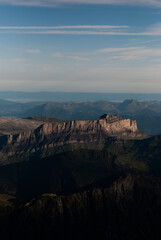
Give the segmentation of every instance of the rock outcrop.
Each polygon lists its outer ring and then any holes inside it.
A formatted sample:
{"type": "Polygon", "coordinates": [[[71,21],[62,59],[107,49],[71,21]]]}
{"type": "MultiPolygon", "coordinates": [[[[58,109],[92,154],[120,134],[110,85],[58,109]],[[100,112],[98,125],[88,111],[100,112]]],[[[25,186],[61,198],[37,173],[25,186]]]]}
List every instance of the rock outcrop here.
{"type": "Polygon", "coordinates": [[[104,114],[106,115],[101,116],[100,119],[93,121],[83,121],[77,120],[60,123],[45,123],[39,127],[39,133],[45,135],[54,134],[79,132],[85,132],[89,134],[90,132],[94,132],[103,131],[110,135],[111,136],[117,136],[119,135],[133,137],[140,136],[141,132],[137,129],[137,122],[129,119],[123,119],[119,116],[112,116],[108,114],[109,115],[104,114]]]}
{"type": "Polygon", "coordinates": [[[58,152],[68,150],[72,150],[81,147],[91,149],[102,149],[105,145],[109,138],[143,138],[144,134],[138,130],[136,121],[133,121],[129,119],[123,119],[119,116],[113,116],[104,114],[106,115],[101,116],[100,119],[93,121],[81,121],[79,120],[63,122],[44,123],[34,130],[32,130],[13,135],[5,135],[0,137],[0,155],[1,159],[0,162],[4,164],[15,159],[19,161],[19,159],[27,159],[36,155],[43,157],[58,152]]]}

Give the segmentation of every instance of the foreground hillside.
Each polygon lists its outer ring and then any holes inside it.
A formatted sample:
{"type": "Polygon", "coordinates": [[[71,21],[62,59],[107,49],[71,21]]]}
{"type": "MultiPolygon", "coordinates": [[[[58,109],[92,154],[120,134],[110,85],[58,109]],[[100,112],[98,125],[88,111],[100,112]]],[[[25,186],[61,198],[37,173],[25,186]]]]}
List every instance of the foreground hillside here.
{"type": "Polygon", "coordinates": [[[30,121],[40,126],[20,133],[4,134],[0,138],[0,225],[1,239],[33,239],[62,240],[67,239],[92,240],[133,240],[144,239],[149,240],[153,239],[160,240],[161,232],[160,228],[161,220],[161,135],[149,138],[137,128],[137,122],[129,119],[123,119],[119,116],[105,115],[94,121],[60,121],[56,119],[38,117],[22,121],[21,124],[30,121]]]}
{"type": "Polygon", "coordinates": [[[160,225],[161,223],[161,193],[161,182],[159,178],[140,175],[128,174],[116,179],[104,179],[103,184],[99,183],[94,187],[70,195],[62,196],[58,196],[52,193],[44,194],[32,200],[19,208],[11,207],[3,208],[1,211],[0,223],[1,239],[40,239],[44,238],[48,240],[54,239],[58,240],[69,239],[77,239],[81,240],[94,239],[126,240],[130,239],[135,240],[140,239],[144,239],[148,240],[155,239],[159,240],[161,235],[160,225]]]}

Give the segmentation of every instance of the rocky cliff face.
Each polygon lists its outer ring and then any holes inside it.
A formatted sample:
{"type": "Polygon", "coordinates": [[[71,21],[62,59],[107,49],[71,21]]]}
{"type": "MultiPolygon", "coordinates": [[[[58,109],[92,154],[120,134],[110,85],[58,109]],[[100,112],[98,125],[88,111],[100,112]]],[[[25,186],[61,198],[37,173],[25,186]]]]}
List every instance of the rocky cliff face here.
{"type": "Polygon", "coordinates": [[[101,115],[100,119],[93,121],[78,121],[80,120],[71,121],[60,123],[46,123],[42,125],[39,129],[41,134],[46,134],[44,135],[53,134],[67,133],[80,132],[88,132],[86,133],[94,132],[103,131],[111,136],[117,136],[119,135],[133,137],[138,135],[138,137],[140,133],[137,128],[137,124],[136,121],[133,121],[129,119],[123,119],[119,116],[112,116],[108,114],[107,116],[106,114],[102,116],[101,115]]]}
{"type": "Polygon", "coordinates": [[[130,138],[140,138],[145,135],[137,129],[137,122],[129,119],[123,119],[119,116],[113,116],[104,114],[106,115],[101,116],[100,119],[93,121],[79,121],[79,120],[64,122],[44,123],[34,130],[32,130],[14,135],[5,135],[0,137],[0,154],[1,158],[0,162],[4,164],[14,159],[26,159],[36,155],[43,157],[54,153],[66,150],[74,150],[72,149],[83,147],[83,148],[102,149],[109,138],[109,137],[130,138]]]}

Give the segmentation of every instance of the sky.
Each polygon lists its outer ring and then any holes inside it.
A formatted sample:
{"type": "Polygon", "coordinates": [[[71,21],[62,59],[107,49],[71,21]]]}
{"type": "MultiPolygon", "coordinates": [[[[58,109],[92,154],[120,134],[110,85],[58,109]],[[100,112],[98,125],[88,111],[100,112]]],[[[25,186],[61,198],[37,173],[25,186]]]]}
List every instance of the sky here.
{"type": "Polygon", "coordinates": [[[72,0],[0,0],[0,91],[37,91],[94,92],[114,92],[161,93],[161,0],[72,0]]]}

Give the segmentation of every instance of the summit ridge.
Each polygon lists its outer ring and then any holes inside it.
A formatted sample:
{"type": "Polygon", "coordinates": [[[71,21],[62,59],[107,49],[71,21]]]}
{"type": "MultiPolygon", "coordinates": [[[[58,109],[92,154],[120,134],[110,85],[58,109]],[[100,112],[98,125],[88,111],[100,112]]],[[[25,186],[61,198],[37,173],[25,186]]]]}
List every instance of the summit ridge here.
{"type": "Polygon", "coordinates": [[[7,164],[13,161],[19,161],[20,159],[24,159],[29,160],[29,159],[37,156],[42,158],[53,154],[59,152],[77,149],[79,148],[94,149],[103,149],[104,147],[111,138],[118,139],[133,139],[144,138],[145,134],[137,128],[137,123],[135,120],[127,119],[123,119],[117,115],[113,115],[105,114],[98,119],[93,121],[87,120],[86,121],[74,120],[69,121],[45,122],[41,124],[33,130],[24,131],[17,134],[7,134],[0,137],[0,155],[1,157],[0,164],[7,164]]]}

